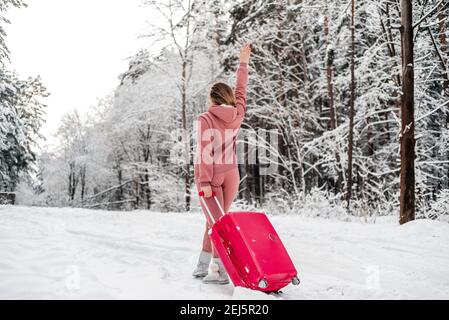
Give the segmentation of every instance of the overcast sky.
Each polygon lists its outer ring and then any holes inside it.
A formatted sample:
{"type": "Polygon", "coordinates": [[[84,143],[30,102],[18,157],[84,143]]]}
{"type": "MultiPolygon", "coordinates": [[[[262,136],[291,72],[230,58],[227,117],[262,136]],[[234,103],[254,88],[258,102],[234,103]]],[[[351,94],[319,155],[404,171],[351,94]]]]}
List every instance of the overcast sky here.
{"type": "Polygon", "coordinates": [[[127,58],[136,53],[139,49],[148,45],[149,40],[137,38],[144,32],[145,23],[150,13],[141,6],[141,0],[28,0],[28,8],[12,9],[7,14],[12,23],[7,28],[7,41],[11,54],[11,65],[22,78],[30,76],[41,75],[44,83],[52,95],[46,101],[49,106],[47,110],[47,122],[42,131],[50,140],[56,129],[62,115],[76,108],[83,113],[96,103],[97,98],[102,97],[111,92],[118,84],[118,75],[127,69],[127,58]]]}

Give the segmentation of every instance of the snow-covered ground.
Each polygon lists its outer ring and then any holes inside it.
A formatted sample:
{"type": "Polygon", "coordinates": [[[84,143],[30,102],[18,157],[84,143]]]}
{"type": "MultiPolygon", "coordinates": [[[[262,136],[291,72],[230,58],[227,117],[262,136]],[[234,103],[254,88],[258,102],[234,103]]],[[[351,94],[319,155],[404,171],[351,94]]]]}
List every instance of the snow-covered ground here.
{"type": "Polygon", "coordinates": [[[204,222],[202,214],[196,213],[182,214],[145,212],[113,212],[72,209],[20,207],[0,207],[0,298],[5,299],[178,299],[428,299],[449,299],[449,223],[422,220],[399,226],[390,219],[371,224],[355,222],[346,222],[296,216],[275,216],[271,218],[300,273],[302,285],[285,287],[284,296],[276,297],[227,285],[223,286],[205,285],[190,276],[198,254],[204,222]]]}

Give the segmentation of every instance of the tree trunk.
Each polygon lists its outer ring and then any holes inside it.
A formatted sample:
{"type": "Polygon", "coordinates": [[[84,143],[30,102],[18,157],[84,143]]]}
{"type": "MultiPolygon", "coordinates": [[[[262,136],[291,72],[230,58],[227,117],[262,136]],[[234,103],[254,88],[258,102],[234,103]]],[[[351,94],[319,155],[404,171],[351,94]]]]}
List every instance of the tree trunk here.
{"type": "MultiPolygon", "coordinates": [[[[449,52],[449,48],[446,36],[446,27],[447,15],[448,9],[446,9],[444,3],[441,3],[438,16],[439,22],[439,41],[441,46],[441,50],[443,58],[443,63],[445,66],[445,79],[443,83],[444,95],[449,97],[449,58],[448,60],[449,52]]],[[[448,165],[447,173],[447,177],[445,187],[449,189],[449,167],[448,165]]],[[[449,111],[446,114],[446,128],[449,128],[449,111]]],[[[447,157],[449,160],[449,150],[447,153],[447,157]]]]}
{"type": "Polygon", "coordinates": [[[151,209],[152,199],[151,189],[149,185],[150,182],[149,179],[148,169],[145,169],[145,173],[146,172],[144,177],[145,179],[145,187],[146,205],[146,209],[149,210],[151,209]]]}
{"type": "Polygon", "coordinates": [[[117,171],[118,185],[119,185],[117,201],[122,201],[124,197],[123,182],[123,175],[121,165],[121,161],[118,161],[117,164],[117,171]]]}
{"type": "Polygon", "coordinates": [[[444,3],[441,3],[438,16],[439,22],[439,39],[441,46],[441,50],[443,58],[443,63],[445,66],[445,79],[443,85],[444,91],[446,96],[449,96],[449,64],[448,66],[449,61],[447,57],[449,56],[448,45],[446,35],[446,23],[447,17],[445,13],[444,3]]]}
{"type": "MultiPolygon", "coordinates": [[[[330,129],[332,130],[336,129],[336,113],[334,103],[334,97],[333,74],[333,66],[334,52],[333,48],[329,50],[329,29],[328,8],[328,4],[326,0],[326,13],[324,17],[324,28],[326,51],[326,58],[327,82],[328,104],[330,116],[330,129]]],[[[338,176],[334,187],[337,194],[340,190],[341,183],[343,179],[342,177],[342,173],[340,169],[340,157],[337,149],[335,152],[336,166],[338,176]]]]}
{"type": "MultiPolygon", "coordinates": [[[[186,31],[186,39],[183,56],[182,57],[183,61],[182,66],[181,104],[182,112],[182,124],[184,147],[184,162],[185,160],[184,169],[185,197],[185,207],[186,211],[190,211],[191,197],[191,186],[190,165],[191,155],[190,137],[188,132],[187,119],[187,91],[188,81],[187,74],[188,62],[189,46],[190,24],[190,19],[188,16],[187,20],[186,31]]],[[[191,11],[191,1],[188,1],[188,10],[187,15],[190,15],[191,11]]]]}
{"type": "Polygon", "coordinates": [[[333,70],[333,63],[334,53],[333,48],[329,50],[329,32],[328,9],[328,4],[326,0],[326,13],[324,17],[324,33],[325,37],[326,57],[327,82],[328,101],[328,105],[330,114],[330,129],[336,129],[336,123],[334,105],[333,70]]]}
{"type": "Polygon", "coordinates": [[[400,189],[400,225],[415,219],[415,163],[414,165],[415,153],[414,122],[414,57],[413,53],[414,49],[413,39],[412,14],[412,2],[409,0],[401,0],[401,29],[402,72],[402,89],[403,93],[401,101],[401,119],[402,123],[400,136],[401,150],[400,154],[401,158],[400,189]]]}
{"type": "Polygon", "coordinates": [[[83,165],[81,168],[80,176],[81,182],[81,201],[85,200],[84,199],[86,188],[86,165],[83,165]]]}
{"type": "Polygon", "coordinates": [[[188,132],[187,123],[187,100],[186,96],[187,94],[186,75],[187,63],[186,60],[183,64],[182,75],[183,79],[182,90],[182,127],[184,138],[183,136],[184,146],[184,151],[185,155],[184,160],[185,164],[184,165],[184,171],[185,193],[185,207],[186,211],[190,210],[191,195],[190,186],[190,140],[188,132]]]}
{"type": "Polygon", "coordinates": [[[148,123],[146,126],[146,130],[142,132],[142,140],[143,150],[142,155],[144,163],[144,173],[142,177],[144,184],[144,191],[146,203],[146,209],[149,210],[151,209],[152,199],[151,200],[150,176],[150,171],[148,168],[149,164],[151,164],[151,147],[150,149],[151,141],[151,127],[148,123]]]}
{"type": "MultiPolygon", "coordinates": [[[[392,30],[390,12],[390,4],[386,3],[385,11],[386,17],[386,25],[381,18],[381,25],[386,38],[388,51],[391,58],[395,58],[397,54],[396,48],[394,43],[394,39],[392,34],[392,30]]],[[[399,111],[400,108],[401,100],[401,94],[399,89],[402,85],[401,78],[401,73],[397,72],[394,78],[398,87],[397,98],[395,101],[397,107],[399,111]]],[[[397,64],[396,59],[394,59],[394,66],[399,68],[397,64]]],[[[388,118],[388,113],[385,113],[385,117],[388,118]]]]}
{"type": "Polygon", "coordinates": [[[69,164],[69,169],[68,186],[68,192],[69,200],[71,200],[72,190],[72,164],[69,164]]]}
{"type": "Polygon", "coordinates": [[[138,176],[134,178],[134,190],[135,196],[134,209],[138,209],[140,204],[140,187],[139,178],[138,176]]]}
{"type": "Polygon", "coordinates": [[[347,206],[348,211],[350,207],[350,202],[352,194],[352,179],[353,157],[353,141],[354,119],[355,88],[355,0],[352,0],[351,11],[351,64],[350,68],[351,78],[350,90],[351,94],[350,98],[349,121],[348,156],[348,162],[347,185],[347,192],[346,194],[347,206]]]}
{"type": "Polygon", "coordinates": [[[73,201],[75,197],[77,184],[78,182],[76,176],[76,165],[74,162],[70,162],[69,165],[69,200],[72,201],[73,201]]]}

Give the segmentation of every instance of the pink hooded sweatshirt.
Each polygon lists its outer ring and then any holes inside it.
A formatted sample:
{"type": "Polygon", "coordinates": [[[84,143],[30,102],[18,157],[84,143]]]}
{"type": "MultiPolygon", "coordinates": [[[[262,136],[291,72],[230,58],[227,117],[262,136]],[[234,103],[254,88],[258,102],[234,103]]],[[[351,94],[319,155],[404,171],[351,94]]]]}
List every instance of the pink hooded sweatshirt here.
{"type": "Polygon", "coordinates": [[[196,179],[202,187],[210,184],[215,173],[216,174],[223,173],[238,166],[236,152],[236,137],[241,126],[246,110],[246,99],[248,76],[248,67],[246,63],[240,63],[237,73],[235,92],[235,96],[236,106],[222,105],[214,105],[210,106],[207,112],[203,113],[198,116],[198,128],[197,147],[194,170],[196,179]]]}

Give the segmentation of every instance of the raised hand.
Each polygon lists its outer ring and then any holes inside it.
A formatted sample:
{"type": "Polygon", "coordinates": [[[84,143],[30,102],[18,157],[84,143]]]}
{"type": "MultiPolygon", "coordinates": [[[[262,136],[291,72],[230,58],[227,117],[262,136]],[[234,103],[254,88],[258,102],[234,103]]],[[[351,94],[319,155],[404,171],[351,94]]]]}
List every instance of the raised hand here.
{"type": "Polygon", "coordinates": [[[252,44],[248,43],[240,50],[240,62],[243,63],[249,63],[249,61],[251,53],[251,45],[252,44]]]}

